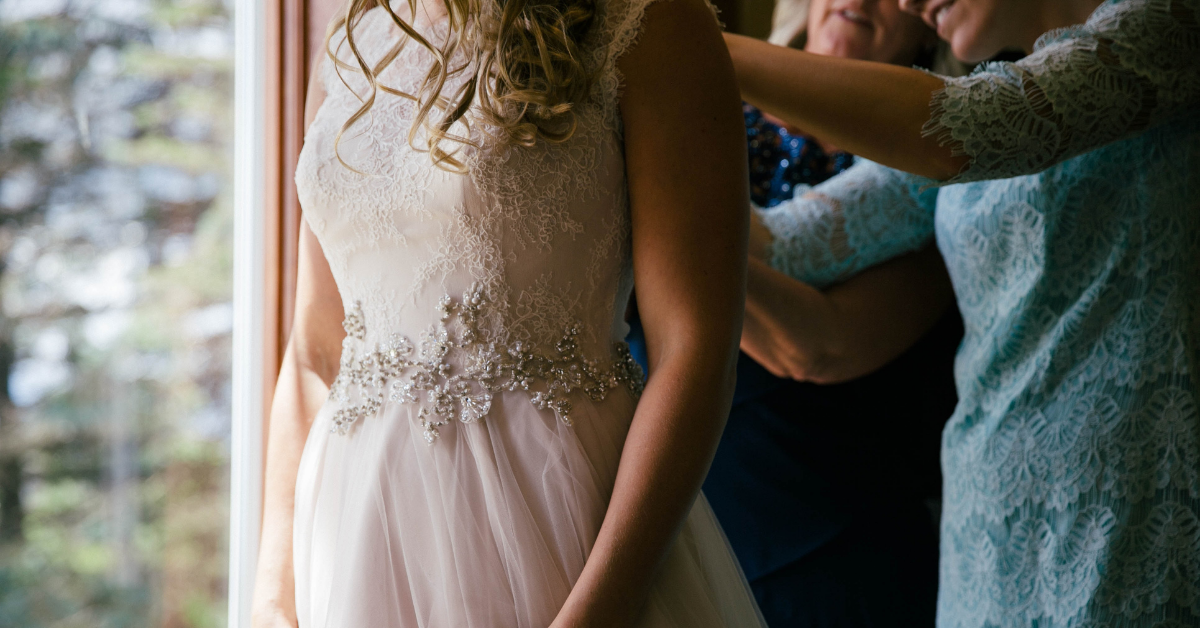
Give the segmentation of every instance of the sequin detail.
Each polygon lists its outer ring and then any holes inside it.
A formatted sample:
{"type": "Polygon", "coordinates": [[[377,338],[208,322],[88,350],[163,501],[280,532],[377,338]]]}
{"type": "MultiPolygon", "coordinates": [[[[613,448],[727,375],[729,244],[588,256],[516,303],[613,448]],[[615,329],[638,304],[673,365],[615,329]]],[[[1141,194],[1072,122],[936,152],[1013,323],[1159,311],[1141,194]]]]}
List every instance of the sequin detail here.
{"type": "Polygon", "coordinates": [[[744,121],[747,134],[751,200],[760,207],[769,208],[788,200],[807,186],[815,186],[844,171],[854,164],[854,155],[840,151],[826,152],[814,138],[800,134],[793,134],[786,129],[767,120],[759,109],[749,104],[743,104],[744,121]]]}
{"type": "Polygon", "coordinates": [[[482,420],[489,412],[495,393],[506,391],[527,391],[532,405],[541,410],[552,410],[565,425],[572,425],[571,396],[580,391],[594,402],[602,402],[611,390],[625,384],[635,397],[641,395],[644,380],[641,368],[633,359],[626,343],[614,343],[615,358],[608,366],[580,354],[577,340],[579,325],[569,326],[549,354],[534,352],[522,341],[503,343],[484,341],[480,324],[481,312],[488,302],[482,287],[474,286],[459,300],[444,296],[439,304],[440,323],[422,334],[418,344],[397,333],[371,350],[358,352],[367,333],[361,306],[357,301],[347,314],[343,324],[346,332],[339,374],[331,388],[331,398],[349,405],[354,389],[359,393],[357,402],[339,409],[333,417],[331,432],[345,435],[355,422],[377,412],[386,400],[421,405],[418,414],[425,441],[432,445],[440,435],[439,429],[455,421],[470,423],[482,420]]]}

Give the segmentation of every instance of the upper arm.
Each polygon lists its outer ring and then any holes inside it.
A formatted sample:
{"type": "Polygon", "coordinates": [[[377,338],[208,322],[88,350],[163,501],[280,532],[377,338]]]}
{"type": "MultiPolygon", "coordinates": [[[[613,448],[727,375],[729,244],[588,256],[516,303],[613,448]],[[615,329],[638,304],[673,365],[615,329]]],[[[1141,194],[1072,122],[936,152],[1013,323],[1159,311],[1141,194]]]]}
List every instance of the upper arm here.
{"type": "Polygon", "coordinates": [[[758,211],[762,221],[773,237],[769,262],[773,267],[802,282],[822,287],[841,281],[870,266],[922,247],[933,235],[937,191],[928,186],[933,182],[860,159],[850,169],[774,208],[758,211]]]}
{"type": "Polygon", "coordinates": [[[965,170],[950,182],[1011,177],[1036,173],[1062,161],[1128,137],[1200,107],[1200,0],[1130,0],[1101,7],[1083,27],[1065,32],[1019,62],[990,64],[968,77],[946,80],[946,89],[935,96],[926,135],[934,135],[970,160],[965,170]]]}
{"type": "Polygon", "coordinates": [[[625,83],[620,105],[624,126],[626,167],[631,206],[634,274],[640,315],[645,326],[651,363],[656,361],[664,342],[679,337],[698,341],[727,343],[731,352],[737,346],[744,298],[748,191],[741,107],[729,57],[709,6],[698,0],[674,0],[653,5],[647,11],[641,41],[618,62],[625,83]]]}
{"type": "Polygon", "coordinates": [[[306,222],[302,220],[298,253],[298,266],[295,309],[289,347],[294,359],[307,370],[314,372],[329,386],[340,369],[341,344],[346,335],[342,325],[344,314],[341,298],[326,258],[317,239],[306,222]]]}
{"type": "Polygon", "coordinates": [[[310,75],[308,80],[304,114],[304,126],[306,130],[315,118],[316,114],[326,97],[326,93],[322,77],[327,56],[323,46],[321,49],[314,53],[310,63],[310,75]]]}
{"type": "MultiPolygon", "coordinates": [[[[340,366],[341,344],[345,334],[341,324],[344,316],[341,298],[327,260],[319,242],[306,220],[301,220],[299,237],[296,297],[289,351],[294,359],[307,370],[314,372],[328,385],[332,383],[340,366]]],[[[323,50],[314,55],[305,104],[305,129],[311,124],[326,95],[320,76],[324,55],[323,50]]]]}

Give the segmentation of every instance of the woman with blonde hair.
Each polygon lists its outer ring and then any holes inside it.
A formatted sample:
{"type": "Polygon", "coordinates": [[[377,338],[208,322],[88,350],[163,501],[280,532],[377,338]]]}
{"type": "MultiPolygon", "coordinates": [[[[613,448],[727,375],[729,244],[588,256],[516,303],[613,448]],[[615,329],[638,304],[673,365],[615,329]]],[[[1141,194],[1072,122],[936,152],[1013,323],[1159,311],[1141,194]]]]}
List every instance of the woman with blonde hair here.
{"type": "Polygon", "coordinates": [[[254,610],[255,628],[610,628],[763,628],[761,616],[700,490],[730,403],[744,284],[747,192],[736,86],[714,15],[702,0],[418,0],[396,6],[353,0],[333,26],[309,96],[309,126],[296,177],[304,213],[295,322],[274,398],[268,441],[264,519],[254,610]],[[627,352],[622,314],[636,278],[653,375],[646,382],[627,352]]]}

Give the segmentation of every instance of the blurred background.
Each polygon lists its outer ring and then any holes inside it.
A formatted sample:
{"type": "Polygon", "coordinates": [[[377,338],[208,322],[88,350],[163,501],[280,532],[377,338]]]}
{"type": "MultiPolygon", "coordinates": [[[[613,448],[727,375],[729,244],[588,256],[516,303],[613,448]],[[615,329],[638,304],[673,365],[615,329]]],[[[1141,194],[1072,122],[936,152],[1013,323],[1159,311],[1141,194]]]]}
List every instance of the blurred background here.
{"type": "Polygon", "coordinates": [[[231,0],[0,0],[0,628],[167,626],[205,628],[225,625],[229,483],[232,188],[233,32],[231,0]]]}

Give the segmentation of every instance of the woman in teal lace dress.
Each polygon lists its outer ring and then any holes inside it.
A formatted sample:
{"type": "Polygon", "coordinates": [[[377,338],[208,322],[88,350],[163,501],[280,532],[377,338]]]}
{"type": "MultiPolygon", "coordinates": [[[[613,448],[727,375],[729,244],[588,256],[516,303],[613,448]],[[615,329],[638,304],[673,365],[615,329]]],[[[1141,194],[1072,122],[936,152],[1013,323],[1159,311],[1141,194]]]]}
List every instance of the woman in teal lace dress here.
{"type": "Polygon", "coordinates": [[[1200,625],[1200,300],[1200,0],[934,0],[903,2],[926,19],[964,60],[980,60],[1013,45],[1031,53],[1018,63],[987,64],[965,79],[947,79],[901,68],[812,56],[727,37],[746,99],[862,157],[850,171],[762,214],[755,244],[773,266],[804,282],[830,283],[935,239],[950,272],[967,332],[955,363],[960,402],[943,435],[944,500],[938,625],[943,628],[1006,626],[1179,628],[1200,625]]]}

